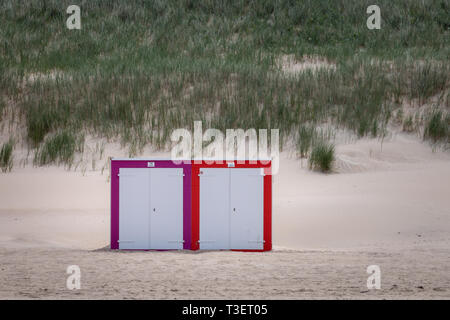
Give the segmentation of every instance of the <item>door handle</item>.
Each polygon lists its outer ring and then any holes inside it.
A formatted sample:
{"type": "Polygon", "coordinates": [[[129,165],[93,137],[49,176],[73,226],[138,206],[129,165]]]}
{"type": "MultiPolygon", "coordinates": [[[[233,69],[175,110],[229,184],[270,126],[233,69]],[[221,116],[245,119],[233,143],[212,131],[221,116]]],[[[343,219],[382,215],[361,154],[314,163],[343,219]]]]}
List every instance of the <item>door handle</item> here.
{"type": "Polygon", "coordinates": [[[236,212],[236,208],[233,208],[233,212],[237,213],[236,212]]]}
{"type": "Polygon", "coordinates": [[[153,212],[157,213],[156,212],[156,209],[154,208],[153,207],[153,212]]]}

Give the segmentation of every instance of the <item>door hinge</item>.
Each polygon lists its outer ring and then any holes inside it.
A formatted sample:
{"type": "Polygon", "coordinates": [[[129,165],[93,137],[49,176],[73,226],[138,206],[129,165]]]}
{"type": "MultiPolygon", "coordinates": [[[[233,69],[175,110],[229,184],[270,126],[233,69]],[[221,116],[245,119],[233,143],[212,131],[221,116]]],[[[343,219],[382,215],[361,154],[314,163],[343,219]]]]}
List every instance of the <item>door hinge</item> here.
{"type": "Polygon", "coordinates": [[[169,243],[183,243],[186,241],[184,240],[168,240],[169,243]]]}
{"type": "Polygon", "coordinates": [[[249,243],[265,243],[265,240],[248,240],[249,243]]]}
{"type": "Polygon", "coordinates": [[[133,240],[117,240],[118,243],[123,243],[132,242],[136,242],[133,240]]]}
{"type": "Polygon", "coordinates": [[[201,243],[212,243],[217,241],[215,240],[199,240],[196,242],[201,243]]]}

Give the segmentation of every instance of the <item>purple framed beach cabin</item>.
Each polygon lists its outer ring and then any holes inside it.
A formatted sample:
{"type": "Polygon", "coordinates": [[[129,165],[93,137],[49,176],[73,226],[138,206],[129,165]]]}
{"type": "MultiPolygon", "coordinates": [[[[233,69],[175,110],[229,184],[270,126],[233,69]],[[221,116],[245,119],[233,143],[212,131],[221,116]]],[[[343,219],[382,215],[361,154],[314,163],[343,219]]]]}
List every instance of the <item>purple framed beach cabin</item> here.
{"type": "Polygon", "coordinates": [[[191,248],[191,166],[189,162],[185,162],[178,164],[166,159],[116,159],[112,158],[111,166],[111,249],[144,250],[175,250],[191,248]]]}

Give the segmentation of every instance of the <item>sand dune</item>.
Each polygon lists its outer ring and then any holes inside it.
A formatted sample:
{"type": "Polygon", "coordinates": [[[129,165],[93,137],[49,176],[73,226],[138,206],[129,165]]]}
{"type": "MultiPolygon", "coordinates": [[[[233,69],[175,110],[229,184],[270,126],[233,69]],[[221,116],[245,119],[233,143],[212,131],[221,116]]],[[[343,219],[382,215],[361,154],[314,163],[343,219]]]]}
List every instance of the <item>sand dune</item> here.
{"type": "MultiPolygon", "coordinates": [[[[308,171],[289,151],[282,154],[279,174],[274,177],[273,230],[274,251],[262,253],[212,252],[199,253],[179,252],[111,252],[105,248],[109,243],[109,187],[107,171],[68,171],[63,168],[15,167],[12,173],[0,174],[0,298],[276,298],[450,298],[450,154],[443,152],[432,152],[430,147],[411,136],[399,135],[381,144],[376,139],[338,145],[337,172],[326,175],[308,171]],[[82,272],[82,290],[75,292],[65,289],[65,268],[71,264],[80,265],[82,272]],[[371,264],[379,264],[382,270],[382,290],[366,292],[366,267],[371,264]]],[[[110,155],[106,149],[105,157],[110,155]]]]}

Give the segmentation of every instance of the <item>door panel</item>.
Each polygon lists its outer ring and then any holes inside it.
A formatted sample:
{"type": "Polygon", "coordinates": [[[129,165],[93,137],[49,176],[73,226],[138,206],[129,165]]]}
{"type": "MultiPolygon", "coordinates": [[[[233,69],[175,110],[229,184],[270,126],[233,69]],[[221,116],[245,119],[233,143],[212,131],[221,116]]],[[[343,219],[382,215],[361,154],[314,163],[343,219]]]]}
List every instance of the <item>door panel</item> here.
{"type": "Polygon", "coordinates": [[[150,223],[150,249],[183,249],[183,168],[156,168],[154,169],[148,169],[150,172],[150,212],[151,216],[150,223]]]}
{"type": "Polygon", "coordinates": [[[230,249],[230,232],[229,197],[230,187],[229,183],[230,177],[229,169],[213,168],[201,168],[200,181],[200,249],[230,249]]]}
{"type": "Polygon", "coordinates": [[[259,250],[263,249],[263,176],[261,168],[252,168],[250,169],[242,168],[231,169],[231,212],[230,227],[231,249],[252,249],[259,250]]]}
{"type": "Polygon", "coordinates": [[[149,243],[149,170],[144,168],[120,168],[119,173],[119,210],[120,214],[119,219],[119,249],[148,249],[149,243]]]}

